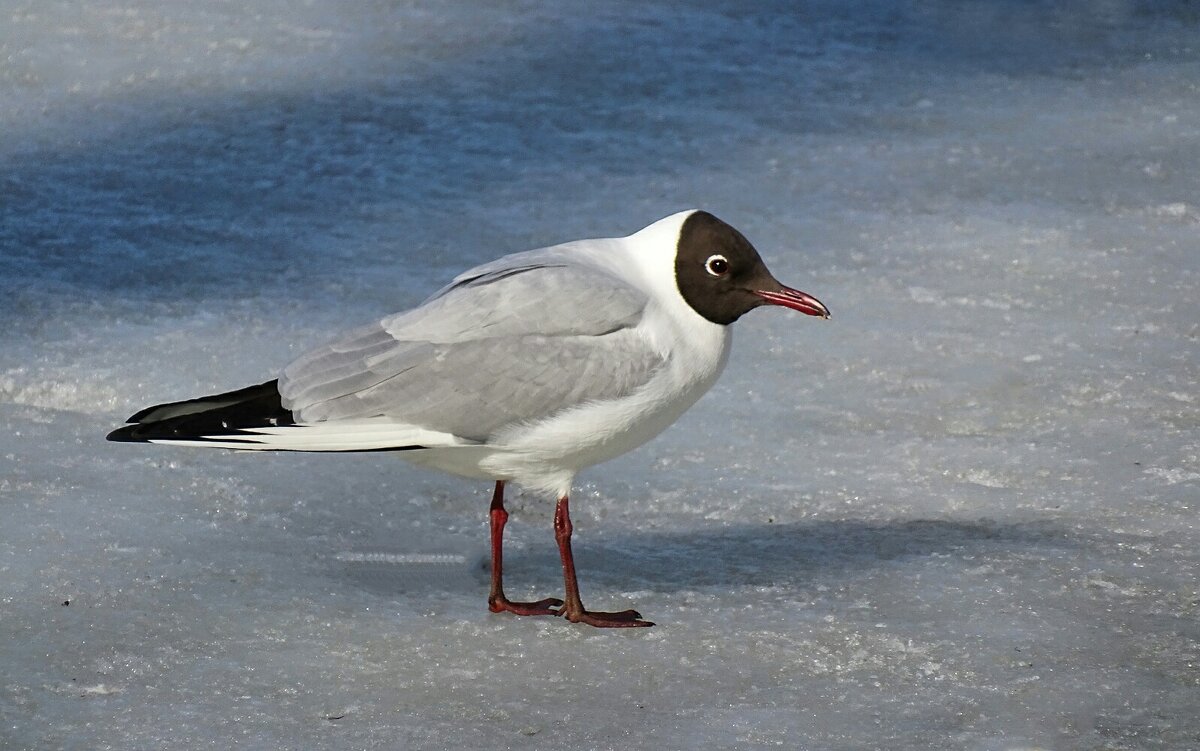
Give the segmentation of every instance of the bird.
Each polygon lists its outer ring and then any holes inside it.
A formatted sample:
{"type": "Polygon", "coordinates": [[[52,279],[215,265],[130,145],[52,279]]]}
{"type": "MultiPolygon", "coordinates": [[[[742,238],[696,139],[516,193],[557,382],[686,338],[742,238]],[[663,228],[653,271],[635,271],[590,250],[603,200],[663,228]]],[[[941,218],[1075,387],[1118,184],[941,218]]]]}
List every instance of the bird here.
{"type": "Polygon", "coordinates": [[[490,612],[527,616],[560,616],[573,623],[608,628],[653,626],[637,610],[593,611],[583,606],[572,552],[569,498],[577,472],[641,446],[671,425],[712,386],[726,365],[731,345],[731,323],[760,306],[780,306],[828,320],[831,312],[817,298],[777,282],[748,238],[709,212],[693,209],[669,215],[626,237],[579,240],[504,256],[465,271],[419,305],[346,332],[288,363],[273,380],[228,392],[146,407],[108,435],[107,440],[250,451],[388,452],[422,466],[494,484],[489,512],[491,555],[490,612]],[[552,526],[563,569],[564,598],[510,601],[503,589],[504,492],[507,482],[556,501],[552,526]]]}

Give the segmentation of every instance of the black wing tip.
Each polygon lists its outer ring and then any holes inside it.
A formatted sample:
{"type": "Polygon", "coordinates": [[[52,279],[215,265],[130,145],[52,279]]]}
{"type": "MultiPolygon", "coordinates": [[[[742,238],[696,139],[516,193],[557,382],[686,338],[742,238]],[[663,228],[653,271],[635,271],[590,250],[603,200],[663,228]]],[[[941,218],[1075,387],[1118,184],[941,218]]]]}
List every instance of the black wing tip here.
{"type": "MultiPolygon", "coordinates": [[[[134,431],[140,425],[127,425],[107,433],[106,440],[113,442],[146,442],[147,439],[135,436],[134,431]]],[[[132,418],[126,422],[133,422],[132,418]]]]}
{"type": "Polygon", "coordinates": [[[147,443],[157,439],[190,438],[189,436],[180,435],[175,423],[171,421],[143,423],[125,425],[112,431],[106,436],[106,440],[112,442],[147,443]]]}
{"type": "Polygon", "coordinates": [[[147,442],[155,440],[215,440],[214,436],[237,436],[245,428],[294,424],[294,418],[291,412],[282,406],[277,381],[273,380],[265,383],[233,391],[183,401],[154,405],[137,412],[126,420],[127,424],[109,433],[105,440],[116,442],[147,442]]]}
{"type": "MultiPolygon", "coordinates": [[[[239,406],[253,414],[254,411],[279,417],[285,412],[282,408],[277,378],[269,381],[235,390],[185,400],[152,405],[137,412],[125,420],[126,423],[151,423],[192,414],[214,413],[220,410],[225,413],[239,406]]],[[[242,410],[234,410],[235,414],[240,414],[242,410]]]]}

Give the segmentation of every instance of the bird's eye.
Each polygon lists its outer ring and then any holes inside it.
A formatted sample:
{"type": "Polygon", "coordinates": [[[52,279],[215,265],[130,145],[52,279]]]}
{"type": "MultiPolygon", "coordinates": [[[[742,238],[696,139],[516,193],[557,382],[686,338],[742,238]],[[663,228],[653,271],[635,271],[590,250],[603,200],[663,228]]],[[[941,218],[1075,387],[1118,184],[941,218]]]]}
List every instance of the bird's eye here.
{"type": "Polygon", "coordinates": [[[706,271],[711,275],[717,277],[723,276],[729,272],[729,261],[722,255],[717,254],[711,256],[706,260],[705,265],[706,271]]]}

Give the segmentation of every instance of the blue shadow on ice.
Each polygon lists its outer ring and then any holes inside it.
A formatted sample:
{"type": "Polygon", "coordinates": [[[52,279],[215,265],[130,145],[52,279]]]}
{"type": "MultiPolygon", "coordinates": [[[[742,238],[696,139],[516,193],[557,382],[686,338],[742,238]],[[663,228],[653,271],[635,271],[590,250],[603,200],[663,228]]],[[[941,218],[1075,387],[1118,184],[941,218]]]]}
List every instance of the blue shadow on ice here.
{"type": "Polygon", "coordinates": [[[562,24],[561,19],[513,18],[511,32],[442,60],[370,59],[347,43],[336,58],[308,62],[340,71],[331,84],[314,69],[256,87],[252,69],[242,90],[200,93],[151,86],[57,101],[49,137],[33,121],[0,141],[0,278],[15,289],[31,283],[62,287],[66,296],[172,301],[306,295],[317,276],[416,259],[448,272],[497,252],[594,233],[636,228],[655,216],[584,218],[593,187],[626,179],[659,214],[706,201],[714,188],[690,177],[711,170],[739,171],[739,155],[768,135],[878,132],[877,116],[895,105],[895,76],[999,74],[1009,76],[1086,75],[1091,68],[1141,63],[1144,50],[1128,48],[1128,27],[1196,23],[1195,5],[1185,2],[991,2],[703,4],[684,12],[640,4],[562,24]],[[540,228],[533,238],[503,236],[512,247],[494,248],[485,219],[509,212],[528,217],[576,217],[556,235],[540,228]],[[456,256],[444,257],[441,236],[453,236],[456,256]]]}

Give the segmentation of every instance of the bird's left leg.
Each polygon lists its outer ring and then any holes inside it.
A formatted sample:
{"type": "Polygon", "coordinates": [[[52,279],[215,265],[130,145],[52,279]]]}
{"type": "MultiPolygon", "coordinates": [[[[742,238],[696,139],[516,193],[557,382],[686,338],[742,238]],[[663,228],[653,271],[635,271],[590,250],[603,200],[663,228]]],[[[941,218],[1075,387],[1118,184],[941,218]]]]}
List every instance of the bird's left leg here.
{"type": "Polygon", "coordinates": [[[571,539],[573,528],[569,515],[568,496],[563,496],[557,503],[554,520],[554,528],[564,572],[565,592],[566,602],[558,612],[573,623],[583,623],[596,627],[612,628],[637,627],[649,627],[655,624],[644,620],[636,610],[628,610],[617,612],[590,611],[584,608],[580,596],[571,547],[571,539]]]}
{"type": "Polygon", "coordinates": [[[502,578],[502,557],[503,533],[509,515],[503,506],[504,481],[497,481],[490,509],[491,545],[492,562],[491,575],[491,586],[488,598],[489,611],[494,612],[509,612],[519,615],[556,615],[558,611],[551,609],[563,604],[562,600],[555,598],[548,598],[533,602],[514,602],[507,599],[503,591],[502,578]]]}

